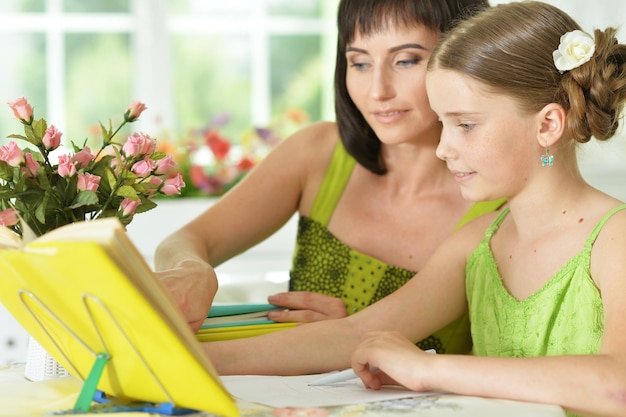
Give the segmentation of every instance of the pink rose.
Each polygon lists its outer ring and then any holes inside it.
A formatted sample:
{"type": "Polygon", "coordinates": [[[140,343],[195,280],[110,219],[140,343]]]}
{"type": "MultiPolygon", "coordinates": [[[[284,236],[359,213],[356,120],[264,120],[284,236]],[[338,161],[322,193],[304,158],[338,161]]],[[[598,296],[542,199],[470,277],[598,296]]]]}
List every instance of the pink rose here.
{"type": "Polygon", "coordinates": [[[24,123],[28,124],[32,123],[33,117],[33,108],[24,97],[22,97],[12,102],[8,102],[9,107],[11,108],[13,112],[15,117],[24,123]]]}
{"type": "Polygon", "coordinates": [[[76,174],[76,168],[69,155],[61,155],[59,157],[58,170],[58,174],[62,177],[71,177],[76,174]]]}
{"type": "Polygon", "coordinates": [[[40,164],[36,161],[34,159],[31,153],[25,153],[25,164],[26,166],[22,168],[23,172],[29,177],[35,177],[40,166],[40,164]]]}
{"type": "Polygon", "coordinates": [[[136,162],[132,167],[131,170],[140,177],[147,177],[156,169],[157,165],[153,160],[147,159],[136,162]]]}
{"type": "Polygon", "coordinates": [[[50,125],[47,129],[42,140],[45,149],[49,150],[53,150],[59,147],[61,143],[61,138],[62,134],[54,125],[50,125]]]}
{"type": "Polygon", "coordinates": [[[166,155],[165,157],[157,161],[156,162],[157,167],[155,171],[155,174],[160,175],[166,174],[170,172],[175,166],[176,164],[173,159],[171,155],[166,155]]]}
{"type": "Polygon", "coordinates": [[[136,100],[134,100],[127,109],[124,116],[127,122],[133,122],[137,120],[140,116],[143,111],[147,108],[145,104],[136,100]]]}
{"type": "Polygon", "coordinates": [[[143,133],[133,133],[127,140],[124,145],[122,149],[126,156],[134,156],[138,157],[140,156],[152,154],[154,150],[157,142],[148,135],[143,133]]]}
{"type": "Polygon", "coordinates": [[[8,145],[4,145],[0,146],[0,161],[4,161],[9,165],[13,167],[17,167],[26,160],[23,152],[14,141],[10,141],[8,145]]]}
{"type": "Polygon", "coordinates": [[[176,175],[165,180],[161,189],[162,193],[168,196],[176,194],[180,194],[181,190],[185,185],[181,174],[177,173],[176,175]]]}
{"type": "Polygon", "coordinates": [[[72,156],[72,160],[78,169],[86,167],[95,157],[91,152],[90,147],[86,146],[78,152],[72,156]]]}
{"type": "Polygon", "coordinates": [[[8,209],[1,211],[0,212],[0,226],[2,226],[9,227],[17,224],[18,223],[18,219],[16,211],[12,208],[8,208],[8,209]]]}
{"type": "Polygon", "coordinates": [[[84,190],[95,192],[97,191],[101,177],[99,176],[88,173],[78,173],[77,188],[80,191],[86,191],[84,190]]]}
{"type": "Polygon", "coordinates": [[[163,183],[163,180],[160,178],[156,176],[151,176],[147,179],[149,183],[154,185],[159,186],[163,183]]]}
{"type": "Polygon", "coordinates": [[[137,208],[140,204],[140,202],[138,201],[132,200],[128,198],[124,198],[120,204],[120,208],[122,209],[122,214],[124,217],[129,216],[134,214],[137,208]]]}

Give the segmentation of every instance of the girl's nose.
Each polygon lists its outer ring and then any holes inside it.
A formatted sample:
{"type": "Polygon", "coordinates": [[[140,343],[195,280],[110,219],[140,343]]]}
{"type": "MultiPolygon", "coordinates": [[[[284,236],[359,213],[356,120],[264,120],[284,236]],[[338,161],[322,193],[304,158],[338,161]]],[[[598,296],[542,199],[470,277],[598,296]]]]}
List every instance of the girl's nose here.
{"type": "Polygon", "coordinates": [[[436,149],[436,156],[440,159],[446,161],[453,158],[453,149],[449,145],[449,141],[446,134],[445,129],[442,130],[439,143],[436,149]]]}

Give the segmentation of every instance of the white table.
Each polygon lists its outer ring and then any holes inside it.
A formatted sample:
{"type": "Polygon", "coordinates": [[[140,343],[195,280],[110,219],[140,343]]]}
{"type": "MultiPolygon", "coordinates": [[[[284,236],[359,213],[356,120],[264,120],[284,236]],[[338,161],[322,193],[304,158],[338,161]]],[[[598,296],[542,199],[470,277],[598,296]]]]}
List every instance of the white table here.
{"type": "MultiPolygon", "coordinates": [[[[524,403],[511,401],[449,395],[430,396],[330,408],[322,411],[327,412],[329,417],[455,417],[565,417],[563,410],[557,406],[524,403]]],[[[79,381],[70,376],[35,382],[24,379],[24,364],[16,364],[0,368],[0,416],[13,417],[26,417],[43,416],[52,412],[72,409],[82,385],[79,381]]],[[[275,417],[272,408],[237,400],[242,417],[275,417]]],[[[128,412],[111,414],[117,417],[138,417],[151,415],[147,413],[128,412]]],[[[311,410],[300,409],[294,411],[293,416],[311,416],[311,410]]],[[[206,412],[186,415],[192,417],[210,417],[206,412]]]]}

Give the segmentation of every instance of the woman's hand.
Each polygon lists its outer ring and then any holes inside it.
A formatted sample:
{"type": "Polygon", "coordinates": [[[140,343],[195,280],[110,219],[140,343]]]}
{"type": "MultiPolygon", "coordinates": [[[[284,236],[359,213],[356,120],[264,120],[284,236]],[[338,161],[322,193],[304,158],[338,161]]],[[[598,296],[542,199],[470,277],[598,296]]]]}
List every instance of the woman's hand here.
{"type": "Polygon", "coordinates": [[[268,297],[268,302],[287,309],[288,310],[270,312],[268,317],[272,320],[279,322],[298,322],[303,323],[347,317],[348,312],[342,299],[326,295],[312,292],[299,292],[295,291],[275,294],[268,297]]]}
{"type": "Polygon", "coordinates": [[[209,264],[201,262],[184,262],[181,266],[156,272],[157,275],[172,297],[176,305],[183,314],[194,332],[197,332],[205,319],[210,309],[212,302],[217,290],[217,278],[214,270],[209,264]]]}
{"type": "Polygon", "coordinates": [[[368,334],[355,350],[352,355],[351,364],[354,371],[361,379],[367,388],[378,389],[383,385],[401,385],[413,391],[426,391],[430,389],[424,380],[428,374],[428,364],[432,363],[434,356],[421,350],[412,342],[397,332],[378,332],[368,334]]]}

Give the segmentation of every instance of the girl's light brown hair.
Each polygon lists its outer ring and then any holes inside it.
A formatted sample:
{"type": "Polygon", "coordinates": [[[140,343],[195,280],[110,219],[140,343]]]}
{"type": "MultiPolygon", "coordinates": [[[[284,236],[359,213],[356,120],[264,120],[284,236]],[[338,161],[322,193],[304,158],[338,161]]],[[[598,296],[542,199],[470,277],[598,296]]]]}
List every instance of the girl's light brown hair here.
{"type": "Polygon", "coordinates": [[[494,92],[509,95],[517,100],[521,111],[534,113],[550,103],[559,103],[568,112],[567,121],[568,136],[581,143],[588,142],[592,136],[603,141],[616,134],[626,98],[626,46],[618,42],[615,28],[594,31],[596,48],[595,53],[589,62],[561,74],[554,65],[552,53],[559,45],[561,36],[568,32],[581,28],[570,16],[556,7],[537,1],[520,1],[496,6],[459,25],[452,31],[445,35],[431,57],[429,68],[451,69],[470,76],[480,81],[494,92]]]}

